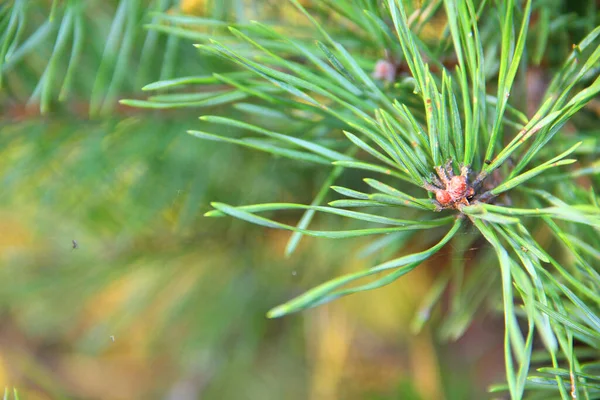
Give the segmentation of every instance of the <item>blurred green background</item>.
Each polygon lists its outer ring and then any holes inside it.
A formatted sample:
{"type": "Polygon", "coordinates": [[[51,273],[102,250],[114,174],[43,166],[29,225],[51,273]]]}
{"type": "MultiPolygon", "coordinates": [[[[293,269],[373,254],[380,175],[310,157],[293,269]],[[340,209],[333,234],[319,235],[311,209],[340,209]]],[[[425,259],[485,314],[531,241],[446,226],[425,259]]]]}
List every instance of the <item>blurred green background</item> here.
{"type": "MultiPolygon", "coordinates": [[[[91,1],[82,11],[86,19],[84,48],[66,95],[59,101],[43,93],[63,90],[67,64],[54,66],[62,78],[44,84],[44,76],[60,26],[61,5],[54,20],[48,19],[52,1],[17,1],[7,7],[22,7],[27,16],[22,35],[28,38],[50,20],[49,33],[28,52],[2,67],[4,81],[0,99],[0,313],[0,388],[17,388],[23,399],[484,399],[487,384],[503,380],[502,321],[492,314],[480,314],[463,338],[450,344],[441,340],[435,318],[418,336],[411,333],[410,323],[434,278],[456,261],[448,248],[398,282],[379,290],[346,298],[316,309],[275,320],[265,318],[268,309],[338,274],[370,266],[387,256],[424,246],[410,237],[384,250],[369,251],[367,240],[304,240],[290,259],[283,256],[289,233],[264,228],[228,218],[204,218],[210,201],[243,204],[276,201],[310,203],[327,174],[311,165],[272,157],[228,145],[197,140],[184,132],[203,126],[197,117],[207,110],[146,111],[118,106],[118,98],[144,98],[139,88],[156,80],[232,69],[222,61],[198,52],[189,41],[154,35],[154,52],[143,52],[150,35],[142,26],[149,21],[148,8],[236,21],[262,17],[282,23],[295,17],[278,1],[136,1],[91,1]],[[125,22],[123,41],[110,48],[109,38],[118,10],[127,8],[135,16],[125,22]],[[127,28],[136,31],[130,48],[123,50],[127,28]]],[[[240,115],[241,110],[217,106],[208,110],[215,114],[240,115]]],[[[294,224],[301,214],[285,213],[276,218],[294,224]]],[[[340,222],[323,218],[315,224],[329,227],[340,222]]],[[[341,178],[359,184],[361,178],[350,173],[341,178]]],[[[475,257],[480,242],[466,253],[475,257]]]]}

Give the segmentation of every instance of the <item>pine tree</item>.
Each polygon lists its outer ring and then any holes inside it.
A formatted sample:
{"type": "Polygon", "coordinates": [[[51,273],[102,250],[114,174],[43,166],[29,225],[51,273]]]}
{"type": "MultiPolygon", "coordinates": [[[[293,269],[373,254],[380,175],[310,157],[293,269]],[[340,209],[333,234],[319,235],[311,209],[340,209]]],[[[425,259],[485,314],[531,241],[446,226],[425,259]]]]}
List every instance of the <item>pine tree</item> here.
{"type": "MultiPolygon", "coordinates": [[[[187,131],[196,138],[242,146],[313,167],[327,174],[311,204],[273,202],[236,206],[214,201],[207,217],[230,216],[269,228],[292,231],[285,253],[291,256],[304,236],[338,239],[373,236],[373,251],[411,239],[422,246],[420,252],[407,252],[366,269],[332,279],[272,309],[268,314],[272,319],[392,283],[444,249],[450,248],[453,259],[462,259],[474,241],[485,240],[490,246],[480,248],[474,263],[452,263],[431,287],[413,324],[416,331],[428,321],[431,309],[449,301],[449,310],[439,329],[446,338],[460,337],[480,307],[501,308],[505,323],[504,346],[506,382],[490,389],[509,392],[511,398],[597,398],[600,394],[600,294],[600,208],[594,187],[598,187],[597,135],[600,51],[598,12],[594,1],[583,2],[584,12],[563,13],[568,2],[521,1],[485,2],[447,0],[414,2],[395,0],[290,0],[291,8],[259,13],[260,19],[218,10],[211,19],[170,12],[152,13],[137,66],[131,60],[139,34],[133,28],[143,13],[140,1],[120,2],[90,94],[91,116],[112,113],[117,98],[154,78],[142,90],[160,93],[145,99],[120,100],[121,104],[139,109],[205,108],[228,109],[227,115],[201,114],[202,128],[187,131]],[[199,53],[187,57],[224,59],[211,75],[172,76],[181,40],[193,40],[199,53]],[[275,220],[292,209],[303,213],[296,226],[275,220]],[[340,179],[354,169],[364,181],[341,187],[340,179]],[[159,78],[148,66],[163,57],[159,78]],[[533,92],[535,84],[543,85],[543,94],[538,100],[533,92]],[[344,222],[318,222],[329,214],[344,222]],[[161,39],[165,45],[159,49],[152,45],[161,39]],[[135,67],[136,80],[126,79],[135,67]],[[535,74],[549,76],[547,84],[535,74]],[[473,229],[477,235],[461,235],[473,229]]],[[[26,7],[24,1],[3,8],[1,67],[8,87],[24,87],[14,82],[25,75],[15,67],[45,32],[56,32],[55,44],[31,97],[44,113],[50,109],[52,98],[65,99],[80,68],[83,3],[74,1],[63,7],[56,6],[46,23],[24,40],[20,22],[26,7]],[[67,66],[60,91],[55,80],[60,62],[67,66]],[[71,56],[66,53],[72,35],[71,56]]],[[[158,11],[166,10],[169,2],[155,2],[158,11]]]]}

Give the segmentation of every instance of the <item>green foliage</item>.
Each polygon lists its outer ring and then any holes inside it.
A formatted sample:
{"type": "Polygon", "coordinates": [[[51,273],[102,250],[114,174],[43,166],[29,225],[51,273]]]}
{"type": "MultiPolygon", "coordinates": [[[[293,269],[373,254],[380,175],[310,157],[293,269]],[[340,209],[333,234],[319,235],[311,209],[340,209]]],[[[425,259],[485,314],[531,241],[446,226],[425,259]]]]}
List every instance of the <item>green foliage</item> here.
{"type": "MultiPolygon", "coordinates": [[[[4,395],[3,396],[3,400],[7,400],[11,398],[9,389],[5,387],[4,395]]],[[[18,393],[16,388],[13,388],[13,394],[12,398],[16,400],[20,400],[19,399],[18,393]]]]}
{"type": "MultiPolygon", "coordinates": [[[[533,38],[529,30],[532,11],[548,8],[540,2],[503,2],[495,4],[443,1],[448,23],[439,43],[453,43],[456,69],[446,68],[440,61],[450,53],[446,45],[433,48],[419,32],[435,12],[415,11],[411,20],[402,1],[372,2],[317,2],[310,12],[294,0],[290,0],[300,14],[309,21],[318,37],[314,45],[305,39],[313,35],[305,25],[298,34],[282,33],[281,29],[256,22],[219,29],[219,38],[193,37],[202,51],[220,56],[241,68],[237,71],[213,77],[254,102],[235,105],[247,114],[242,119],[261,121],[261,126],[209,116],[201,117],[205,121],[239,127],[262,136],[234,138],[227,133],[189,132],[198,138],[228,142],[325,167],[329,162],[337,166],[322,188],[330,187],[343,168],[354,168],[388,175],[383,182],[370,178],[364,179],[372,192],[362,192],[348,187],[332,186],[333,190],[348,199],[334,200],[325,208],[322,192],[309,207],[296,204],[261,204],[237,207],[215,202],[209,216],[230,215],[259,225],[293,231],[290,253],[302,235],[338,238],[426,229],[434,236],[442,224],[454,223],[440,242],[424,251],[407,255],[364,270],[333,279],[270,311],[269,316],[278,317],[327,302],[348,294],[380,287],[406,274],[451,241],[455,248],[465,248],[460,232],[463,219],[468,218],[491,245],[497,255],[505,318],[505,355],[508,387],[511,397],[518,398],[545,383],[557,387],[564,398],[569,390],[587,398],[595,396],[594,376],[587,374],[575,351],[582,345],[598,349],[598,292],[600,277],[592,259],[599,242],[600,213],[594,192],[573,179],[553,180],[553,176],[564,176],[565,166],[579,161],[584,166],[569,171],[570,177],[585,169],[596,183],[595,169],[586,166],[597,150],[567,160],[590,135],[581,129],[572,137],[580,142],[573,145],[563,131],[566,124],[600,93],[598,27],[594,27],[574,48],[561,66],[557,66],[537,113],[527,118],[518,99],[527,64],[527,45],[533,38]],[[431,219],[435,204],[423,196],[436,181],[433,169],[449,160],[471,167],[474,194],[445,219],[431,219]],[[411,76],[400,76],[393,86],[376,80],[369,74],[386,51],[407,65],[411,76]],[[370,225],[356,230],[326,231],[307,229],[314,214],[331,213],[370,225]],[[541,337],[553,368],[539,370],[555,379],[529,377],[535,332],[541,337]],[[307,209],[298,227],[283,224],[256,213],[289,209],[307,209]],[[345,285],[384,272],[388,273],[356,286],[345,285]],[[566,355],[568,370],[557,370],[561,355],[566,355]],[[372,213],[351,211],[347,207],[374,207],[372,213]],[[333,15],[344,23],[328,24],[325,17],[333,15]],[[521,318],[528,322],[525,337],[519,324],[521,318]],[[578,378],[565,379],[565,371],[578,378]]],[[[537,25],[533,61],[539,63],[549,41],[549,11],[542,11],[537,25]]],[[[185,27],[162,26],[161,31],[189,37],[207,21],[188,22],[185,27]]],[[[454,309],[445,329],[459,335],[466,325],[452,327],[452,321],[470,319],[469,310],[454,309]]],[[[444,289],[454,278],[446,275],[427,298],[425,308],[430,309],[444,289]]],[[[462,292],[456,289],[453,303],[466,305],[462,292]]],[[[152,98],[137,106],[159,107],[164,105],[152,98]]],[[[431,2],[430,8],[440,8],[443,2],[431,2]]],[[[478,280],[489,279],[482,272],[478,280]]]]}
{"type": "Polygon", "coordinates": [[[91,116],[111,115],[116,102],[123,93],[131,93],[152,80],[173,78],[179,62],[188,58],[182,56],[178,38],[174,37],[164,40],[157,31],[140,32],[139,27],[143,21],[152,23],[159,20],[152,12],[163,12],[175,6],[177,2],[170,0],[154,0],[149,2],[120,0],[115,11],[107,2],[70,0],[62,2],[54,0],[50,12],[40,5],[27,0],[14,0],[0,6],[0,85],[4,96],[21,101],[26,100],[30,106],[39,107],[41,113],[46,114],[52,109],[73,107],[74,102],[89,102],[88,110],[91,116]],[[128,76],[132,70],[136,72],[133,79],[128,76]]]}
{"type": "MultiPolygon", "coordinates": [[[[475,238],[463,232],[473,228],[490,245],[478,254],[475,264],[455,263],[431,288],[412,327],[420,329],[448,286],[450,308],[439,332],[446,338],[459,337],[482,306],[504,310],[504,352],[507,383],[491,388],[510,392],[510,398],[595,398],[599,396],[600,300],[599,251],[600,206],[593,188],[598,186],[597,110],[587,106],[600,94],[600,32],[595,1],[586,1],[586,17],[557,13],[559,2],[529,0],[522,2],[427,1],[413,10],[401,0],[318,0],[305,7],[297,0],[289,0],[296,12],[286,23],[236,22],[159,12],[141,17],[139,2],[121,1],[90,94],[92,115],[108,112],[125,80],[137,38],[132,27],[141,18],[149,18],[145,44],[167,37],[162,52],[142,52],[140,67],[150,66],[151,53],[164,56],[159,81],[144,86],[144,90],[158,93],[145,99],[120,100],[122,104],[147,109],[194,108],[231,105],[231,116],[203,115],[201,128],[187,130],[195,138],[243,146],[321,170],[328,174],[310,205],[291,203],[265,203],[237,206],[214,201],[207,217],[232,216],[261,226],[293,231],[285,253],[292,254],[304,235],[338,239],[372,235],[391,235],[374,241],[374,247],[392,245],[389,236],[409,230],[424,249],[379,263],[373,267],[334,278],[269,311],[268,317],[278,317],[323,304],[343,296],[388,285],[451,245],[453,258],[461,259],[475,238]],[[173,49],[181,39],[193,40],[201,56],[226,60],[212,74],[175,77],[173,49]],[[552,77],[536,111],[528,116],[527,71],[542,63],[552,77]],[[464,168],[470,193],[464,191],[453,204],[439,199],[437,190],[452,191],[442,169],[450,161],[445,174],[455,175],[464,168]],[[312,229],[315,217],[330,214],[349,221],[343,230],[312,229]],[[586,31],[574,45],[550,47],[564,39],[569,21],[577,21],[573,28],[586,31]],[[364,173],[362,187],[345,187],[337,182],[352,168],[364,173]],[[393,83],[377,79],[373,73],[388,54],[388,66],[395,69],[393,83]],[[290,209],[304,212],[296,226],[275,220],[290,209]],[[541,339],[540,350],[534,344],[536,336],[541,339]],[[330,200],[334,192],[344,197],[330,200]]],[[[77,60],[85,8],[78,2],[69,3],[51,16],[28,40],[56,33],[55,45],[33,94],[44,113],[49,107],[59,63],[64,57],[69,36],[73,36],[71,60],[77,60]]],[[[2,72],[9,71],[33,45],[20,40],[25,5],[17,0],[3,16],[2,72]]],[[[60,100],[69,89],[76,61],[67,64],[60,100]]],[[[164,11],[169,5],[156,1],[155,10],[164,11]]],[[[149,71],[137,83],[146,84],[149,71]]]]}

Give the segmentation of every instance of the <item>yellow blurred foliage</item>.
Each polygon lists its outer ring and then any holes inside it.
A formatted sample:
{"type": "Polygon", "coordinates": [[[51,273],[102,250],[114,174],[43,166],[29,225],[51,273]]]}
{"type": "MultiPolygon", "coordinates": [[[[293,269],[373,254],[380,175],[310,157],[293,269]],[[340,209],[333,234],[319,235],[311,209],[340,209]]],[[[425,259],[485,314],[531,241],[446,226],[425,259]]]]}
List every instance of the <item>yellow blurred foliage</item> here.
{"type": "Polygon", "coordinates": [[[29,229],[13,215],[11,215],[7,212],[2,212],[0,215],[0,232],[3,232],[0,236],[0,258],[5,261],[15,254],[21,252],[32,245],[33,241],[33,237],[29,229]]]}
{"type": "Polygon", "coordinates": [[[206,0],[181,0],[180,4],[180,8],[183,13],[191,15],[204,15],[206,7],[206,0]]]}
{"type": "Polygon", "coordinates": [[[319,400],[336,399],[340,398],[339,391],[339,385],[342,379],[351,347],[354,330],[343,309],[336,305],[330,305],[318,309],[307,318],[307,335],[309,358],[313,361],[309,399],[319,400]]]}
{"type": "Polygon", "coordinates": [[[5,362],[4,359],[0,353],[0,388],[4,387],[8,387],[10,384],[5,366],[5,362]]]}

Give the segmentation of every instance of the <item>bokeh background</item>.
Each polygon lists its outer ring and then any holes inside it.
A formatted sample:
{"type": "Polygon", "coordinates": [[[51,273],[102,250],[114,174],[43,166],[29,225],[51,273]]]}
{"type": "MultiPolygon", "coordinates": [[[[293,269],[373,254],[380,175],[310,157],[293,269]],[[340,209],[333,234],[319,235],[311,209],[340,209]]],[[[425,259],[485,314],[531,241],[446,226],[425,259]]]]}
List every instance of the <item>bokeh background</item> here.
{"type": "MultiPolygon", "coordinates": [[[[12,60],[2,65],[3,84],[0,105],[0,388],[17,389],[21,399],[471,399],[490,398],[485,392],[489,384],[503,380],[502,319],[498,314],[470,309],[458,315],[477,316],[459,339],[437,320],[445,307],[433,310],[432,318],[417,335],[413,329],[422,301],[438,277],[457,264],[493,263],[478,250],[485,246],[474,234],[464,257],[456,257],[450,245],[403,279],[382,289],[345,298],[328,305],[272,321],[264,315],[272,307],[338,274],[368,267],[395,254],[423,248],[427,239],[399,235],[374,248],[369,240],[304,239],[292,258],[283,257],[290,234],[227,218],[203,218],[212,201],[239,204],[279,201],[310,203],[327,174],[311,165],[264,155],[230,145],[200,141],[184,131],[203,127],[197,116],[207,113],[249,118],[243,107],[215,106],[207,109],[143,110],[118,105],[121,98],[146,98],[140,87],[157,80],[231,70],[232,66],[193,48],[193,39],[176,38],[145,29],[143,25],[156,22],[149,9],[240,22],[257,19],[282,25],[306,23],[283,1],[140,1],[90,1],[77,12],[83,13],[84,51],[74,64],[57,62],[53,81],[47,71],[65,15],[64,3],[77,7],[77,2],[59,2],[52,19],[53,1],[21,1],[0,5],[3,16],[10,7],[23,7],[23,37],[30,37],[48,24],[44,36],[21,53],[12,48],[12,60]],[[76,65],[76,72],[69,76],[68,65],[76,65]]],[[[360,176],[349,173],[342,176],[342,186],[360,185],[360,176]]],[[[297,223],[300,213],[284,213],[277,219],[297,223]]],[[[340,225],[339,220],[321,218],[315,226],[340,225]]],[[[475,300],[479,289],[471,288],[475,300]]]]}
{"type": "MultiPolygon", "coordinates": [[[[227,218],[210,219],[202,216],[213,199],[242,204],[277,198],[310,202],[294,194],[315,192],[322,181],[308,168],[228,146],[203,143],[185,134],[186,122],[158,117],[150,119],[135,117],[100,122],[74,121],[60,118],[30,118],[2,127],[2,206],[0,210],[0,302],[2,317],[0,328],[0,384],[18,388],[24,399],[345,399],[461,399],[482,397],[486,385],[502,379],[502,321],[493,315],[481,316],[458,343],[440,340],[434,321],[415,336],[409,326],[432,282],[451,262],[448,251],[386,288],[345,298],[325,306],[272,321],[264,317],[268,309],[338,274],[374,265],[385,254],[363,255],[369,242],[304,239],[298,251],[287,260],[283,255],[289,232],[269,230],[227,218]]],[[[291,223],[300,215],[289,215],[291,223]]]]}

